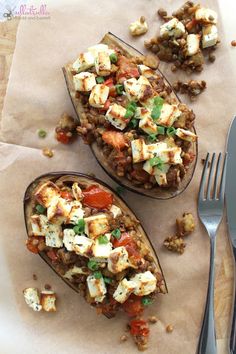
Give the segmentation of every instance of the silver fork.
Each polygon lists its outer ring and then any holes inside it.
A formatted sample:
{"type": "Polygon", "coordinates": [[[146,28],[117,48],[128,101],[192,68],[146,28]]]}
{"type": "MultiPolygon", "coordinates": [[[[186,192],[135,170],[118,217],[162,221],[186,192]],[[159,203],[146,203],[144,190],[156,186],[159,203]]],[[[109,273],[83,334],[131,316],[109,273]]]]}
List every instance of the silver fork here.
{"type": "Polygon", "coordinates": [[[217,160],[217,165],[216,162],[216,154],[213,152],[209,172],[209,176],[207,179],[208,171],[208,166],[210,159],[210,154],[208,153],[206,157],[201,180],[198,198],[198,213],[201,221],[205,227],[210,238],[210,260],[209,279],[206,303],[204,316],[198,347],[198,354],[216,354],[217,352],[215,329],[214,312],[214,264],[216,245],[216,236],[217,230],[222,219],[224,207],[225,182],[227,158],[227,154],[225,154],[224,162],[221,168],[222,154],[220,153],[217,160]]]}

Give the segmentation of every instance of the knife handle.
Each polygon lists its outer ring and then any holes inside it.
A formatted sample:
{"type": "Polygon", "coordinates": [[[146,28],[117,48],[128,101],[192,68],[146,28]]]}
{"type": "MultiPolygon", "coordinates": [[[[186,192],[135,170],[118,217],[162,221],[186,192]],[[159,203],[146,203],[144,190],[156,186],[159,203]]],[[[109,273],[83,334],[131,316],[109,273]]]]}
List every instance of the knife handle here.
{"type": "MultiPolygon", "coordinates": [[[[230,354],[236,354],[236,291],[235,280],[234,281],[234,295],[233,304],[232,311],[233,309],[232,320],[231,330],[230,339],[230,354]]],[[[234,261],[235,259],[235,267],[236,265],[236,248],[233,247],[234,261]]],[[[234,278],[235,278],[235,274],[234,273],[234,278]]]]}

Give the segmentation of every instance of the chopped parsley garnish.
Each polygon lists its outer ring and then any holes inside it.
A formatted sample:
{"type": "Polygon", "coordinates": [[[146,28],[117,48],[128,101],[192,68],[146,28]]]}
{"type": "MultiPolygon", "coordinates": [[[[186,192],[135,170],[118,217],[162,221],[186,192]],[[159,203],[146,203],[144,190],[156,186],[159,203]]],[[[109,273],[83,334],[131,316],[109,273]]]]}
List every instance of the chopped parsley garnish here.
{"type": "Polygon", "coordinates": [[[129,124],[132,128],[136,128],[137,127],[139,123],[137,119],[136,118],[132,118],[129,123],[129,124]]]}
{"type": "Polygon", "coordinates": [[[116,228],[118,229],[113,230],[111,234],[112,234],[112,237],[113,235],[116,239],[120,239],[121,235],[121,233],[120,229],[116,228]]]}
{"type": "Polygon", "coordinates": [[[154,106],[151,112],[151,116],[154,121],[155,121],[159,118],[161,114],[161,110],[163,105],[164,100],[160,97],[158,96],[153,99],[154,106]]]}
{"type": "Polygon", "coordinates": [[[89,260],[87,264],[88,268],[93,271],[96,271],[99,267],[98,268],[98,263],[97,262],[93,260],[89,260]]]}
{"type": "Polygon", "coordinates": [[[112,63],[116,63],[118,59],[117,55],[115,53],[111,53],[113,54],[110,54],[109,58],[110,57],[111,64],[112,63]]]}
{"type": "Polygon", "coordinates": [[[126,118],[130,118],[134,115],[137,108],[137,104],[135,102],[131,101],[131,103],[130,101],[126,107],[126,112],[124,117],[126,118]]]}
{"type": "Polygon", "coordinates": [[[98,76],[97,78],[96,76],[96,82],[99,84],[103,83],[105,81],[103,77],[102,76],[98,76]]]}
{"type": "Polygon", "coordinates": [[[101,271],[95,271],[93,274],[96,280],[97,279],[101,279],[102,278],[102,274],[101,271]]]}
{"type": "Polygon", "coordinates": [[[36,205],[36,210],[38,214],[43,214],[46,210],[46,208],[39,204],[36,205]]]}
{"type": "Polygon", "coordinates": [[[38,132],[38,136],[41,138],[45,138],[47,136],[47,132],[45,130],[41,129],[39,129],[38,132]]]}
{"type": "Polygon", "coordinates": [[[124,86],[121,84],[117,84],[116,86],[115,84],[116,91],[118,95],[122,95],[122,94],[124,90],[124,86]]]}
{"type": "Polygon", "coordinates": [[[158,133],[156,134],[165,135],[165,128],[161,126],[157,126],[158,130],[158,133]]]}
{"type": "Polygon", "coordinates": [[[105,283],[110,284],[112,283],[112,279],[108,277],[103,277],[105,283]]]}
{"type": "Polygon", "coordinates": [[[157,134],[153,133],[149,135],[148,138],[149,142],[155,142],[157,138],[157,134]]]}
{"type": "Polygon", "coordinates": [[[76,233],[74,234],[80,234],[84,232],[85,230],[85,223],[84,219],[79,219],[77,223],[73,228],[74,232],[76,233]]]}
{"type": "Polygon", "coordinates": [[[150,305],[151,303],[152,305],[152,300],[150,298],[144,297],[141,299],[143,305],[146,306],[150,305]]]}
{"type": "Polygon", "coordinates": [[[176,129],[173,127],[169,127],[167,130],[167,135],[170,137],[176,134],[176,129]]]}
{"type": "Polygon", "coordinates": [[[98,240],[99,244],[107,244],[109,241],[108,237],[106,235],[103,235],[99,236],[98,240]]]}
{"type": "Polygon", "coordinates": [[[149,162],[152,167],[156,166],[158,169],[162,170],[163,166],[163,162],[160,157],[154,156],[156,157],[154,157],[149,160],[149,162]]]}

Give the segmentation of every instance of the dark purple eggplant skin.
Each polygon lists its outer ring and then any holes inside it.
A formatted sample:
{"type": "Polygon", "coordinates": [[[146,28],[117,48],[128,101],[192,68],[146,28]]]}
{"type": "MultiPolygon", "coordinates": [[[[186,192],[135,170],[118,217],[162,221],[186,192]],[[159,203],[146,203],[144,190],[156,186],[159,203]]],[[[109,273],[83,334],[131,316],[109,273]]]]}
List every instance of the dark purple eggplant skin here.
{"type": "MultiPolygon", "coordinates": [[[[166,200],[174,198],[184,192],[191,182],[196,168],[198,156],[198,142],[196,141],[194,145],[195,160],[191,163],[190,168],[187,172],[186,175],[178,188],[154,188],[150,190],[146,190],[142,188],[136,186],[132,186],[130,182],[124,177],[118,177],[112,169],[104,162],[102,162],[102,158],[100,159],[99,153],[99,149],[94,141],[94,144],[89,145],[96,159],[99,164],[103,169],[113,180],[124,188],[130,191],[138,194],[142,196],[146,196],[153,199],[166,200]],[[183,186],[180,185],[183,184],[183,186]]],[[[67,71],[65,67],[62,68],[68,92],[73,106],[75,111],[78,122],[80,122],[80,118],[78,113],[76,107],[75,101],[71,94],[68,80],[67,75],[67,71]]],[[[137,55],[142,55],[144,54],[117,36],[110,32],[108,32],[104,37],[101,42],[103,43],[104,39],[107,35],[112,37],[119,42],[130,49],[136,52],[137,55]]],[[[164,79],[171,88],[172,86],[171,84],[164,74],[157,68],[156,70],[164,79]]],[[[181,104],[181,100],[178,95],[174,92],[174,95],[181,104]]],[[[194,126],[191,130],[197,135],[195,127],[194,126]]]]}
{"type": "MultiPolygon", "coordinates": [[[[118,200],[120,199],[121,201],[132,215],[137,219],[138,219],[134,213],[127,204],[122,197],[119,196],[112,188],[102,181],[95,177],[90,176],[85,174],[71,171],[60,171],[56,172],[52,172],[38,176],[28,185],[25,192],[23,201],[24,217],[27,235],[28,236],[27,208],[27,207],[30,202],[32,197],[31,193],[37,186],[42,180],[48,180],[52,181],[56,180],[61,177],[65,176],[69,176],[79,178],[83,178],[87,180],[92,183],[97,183],[109,190],[118,200]]],[[[49,257],[44,252],[40,252],[39,255],[49,266],[63,281],[75,291],[79,293],[78,289],[68,280],[62,276],[56,271],[51,262],[49,257]]],[[[153,252],[154,258],[155,256],[155,261],[163,277],[164,283],[166,289],[166,293],[168,293],[167,285],[165,279],[158,257],[156,252],[146,232],[141,223],[140,225],[141,229],[144,236],[148,242],[149,246],[153,252]]]]}

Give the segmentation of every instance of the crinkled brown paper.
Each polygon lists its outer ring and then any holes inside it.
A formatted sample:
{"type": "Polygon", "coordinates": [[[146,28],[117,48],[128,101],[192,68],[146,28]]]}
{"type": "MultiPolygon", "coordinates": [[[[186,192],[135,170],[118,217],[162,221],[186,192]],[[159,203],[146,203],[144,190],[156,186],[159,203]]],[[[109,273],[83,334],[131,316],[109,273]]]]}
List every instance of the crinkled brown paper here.
{"type": "MultiPolygon", "coordinates": [[[[26,237],[23,215],[22,200],[27,185],[38,175],[49,171],[66,170],[94,173],[110,185],[115,185],[98,165],[89,148],[80,141],[70,146],[62,146],[53,139],[54,128],[61,113],[65,111],[74,114],[67,92],[61,68],[63,64],[75,58],[77,54],[99,41],[107,31],[113,32],[142,51],[144,38],[149,38],[157,32],[161,22],[155,11],[160,7],[166,7],[171,11],[181,5],[181,1],[165,1],[143,0],[57,1],[48,0],[46,4],[51,19],[39,20],[22,20],[19,26],[15,51],[1,123],[0,169],[1,173],[0,193],[1,197],[0,277],[1,281],[0,310],[0,354],[57,353],[61,354],[90,353],[104,354],[117,353],[136,353],[137,349],[131,339],[120,345],[119,338],[124,332],[126,321],[125,315],[121,313],[112,321],[98,315],[73,290],[66,286],[40,258],[28,252],[23,244],[26,237]],[[58,294],[58,313],[35,313],[25,305],[21,290],[29,286],[43,287],[45,283],[50,283],[58,294]],[[146,16],[150,29],[144,37],[132,39],[128,31],[128,25],[142,15],[146,16]],[[44,157],[40,151],[45,146],[53,147],[56,155],[51,159],[44,157]],[[38,128],[46,129],[49,134],[45,140],[39,139],[36,133],[38,128]],[[38,281],[33,280],[32,273],[38,274],[38,281]]],[[[207,81],[207,89],[194,104],[189,103],[197,115],[196,126],[199,137],[199,158],[196,172],[191,184],[185,192],[174,200],[164,201],[152,200],[129,192],[125,193],[125,199],[143,223],[159,255],[169,289],[169,295],[160,295],[154,305],[147,312],[158,317],[160,321],[151,327],[150,345],[147,353],[172,354],[195,354],[204,308],[208,277],[209,241],[205,231],[198,220],[196,232],[188,238],[186,252],[181,256],[170,253],[161,247],[164,238],[173,234],[175,218],[185,211],[192,211],[197,219],[196,202],[200,175],[202,167],[201,160],[207,151],[224,151],[227,129],[235,111],[235,68],[236,50],[230,46],[231,39],[236,39],[234,14],[236,9],[233,1],[203,2],[219,12],[219,29],[222,42],[216,53],[217,59],[214,64],[208,64],[200,75],[190,75],[207,81]],[[165,330],[167,323],[174,326],[174,332],[168,335],[165,330]]],[[[218,234],[217,255],[217,278],[221,276],[223,281],[217,289],[217,329],[219,354],[226,354],[227,333],[229,322],[226,310],[231,305],[231,292],[224,293],[224,272],[231,271],[223,268],[221,263],[231,264],[225,221],[221,226],[218,234]]],[[[172,74],[169,65],[161,63],[161,68],[171,82],[179,78],[188,78],[184,73],[172,74]]],[[[34,1],[35,7],[40,2],[34,1]]]]}

